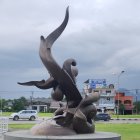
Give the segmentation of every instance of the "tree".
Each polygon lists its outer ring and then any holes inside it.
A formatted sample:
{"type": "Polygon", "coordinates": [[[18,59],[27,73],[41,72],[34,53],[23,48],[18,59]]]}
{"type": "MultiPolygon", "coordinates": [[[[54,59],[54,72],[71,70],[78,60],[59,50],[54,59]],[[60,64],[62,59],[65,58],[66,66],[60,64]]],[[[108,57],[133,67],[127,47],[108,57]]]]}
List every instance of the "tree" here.
{"type": "Polygon", "coordinates": [[[138,102],[134,102],[134,111],[135,109],[137,114],[138,113],[139,115],[140,111],[140,101],[136,101],[138,102]]]}
{"type": "Polygon", "coordinates": [[[22,105],[27,106],[28,102],[27,104],[27,99],[26,98],[22,96],[22,97],[19,98],[19,100],[24,104],[22,105]]]}
{"type": "Polygon", "coordinates": [[[0,99],[0,110],[4,110],[3,109],[6,104],[6,100],[4,99],[0,99]]]}
{"type": "Polygon", "coordinates": [[[12,109],[15,111],[19,111],[25,109],[26,109],[27,101],[25,97],[20,97],[19,99],[15,99],[13,100],[13,104],[12,109]]]}
{"type": "Polygon", "coordinates": [[[125,108],[124,104],[120,104],[119,109],[120,114],[123,115],[124,115],[124,112],[125,108]]]}

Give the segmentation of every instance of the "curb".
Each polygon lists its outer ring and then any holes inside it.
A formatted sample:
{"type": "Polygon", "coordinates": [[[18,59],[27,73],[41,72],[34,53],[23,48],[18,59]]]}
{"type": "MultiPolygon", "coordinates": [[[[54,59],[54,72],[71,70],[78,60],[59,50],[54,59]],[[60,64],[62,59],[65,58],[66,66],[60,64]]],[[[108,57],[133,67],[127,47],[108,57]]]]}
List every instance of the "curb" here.
{"type": "Polygon", "coordinates": [[[126,120],[135,121],[137,121],[135,120],[140,121],[140,118],[117,118],[119,119],[115,118],[111,118],[111,120],[126,120]]]}

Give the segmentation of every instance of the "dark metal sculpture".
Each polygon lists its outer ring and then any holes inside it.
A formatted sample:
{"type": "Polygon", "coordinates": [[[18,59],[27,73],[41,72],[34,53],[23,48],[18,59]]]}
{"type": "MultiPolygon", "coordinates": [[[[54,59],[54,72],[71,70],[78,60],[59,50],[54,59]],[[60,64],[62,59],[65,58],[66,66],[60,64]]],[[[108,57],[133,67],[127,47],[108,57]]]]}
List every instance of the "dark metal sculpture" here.
{"type": "Polygon", "coordinates": [[[67,7],[66,12],[66,14],[64,20],[60,26],[55,30],[46,38],[45,39],[42,35],[40,39],[41,40],[39,54],[42,61],[48,71],[50,75],[50,78],[46,80],[25,82],[26,83],[19,83],[17,84],[31,86],[35,86],[41,89],[46,89],[53,88],[52,97],[53,99],[57,101],[61,101],[65,95],[67,103],[66,107],[61,107],[57,110],[56,110],[54,119],[56,123],[57,124],[63,127],[67,127],[72,129],[77,133],[93,133],[95,130],[93,119],[95,117],[96,113],[96,109],[93,103],[99,99],[99,95],[97,94],[93,94],[87,95],[83,98],[77,88],[75,79],[78,74],[78,71],[76,67],[76,61],[73,59],[67,59],[64,63],[62,68],[60,67],[54,59],[51,53],[51,49],[53,44],[55,41],[61,34],[64,30],[68,22],[69,16],[69,12],[67,7]]]}

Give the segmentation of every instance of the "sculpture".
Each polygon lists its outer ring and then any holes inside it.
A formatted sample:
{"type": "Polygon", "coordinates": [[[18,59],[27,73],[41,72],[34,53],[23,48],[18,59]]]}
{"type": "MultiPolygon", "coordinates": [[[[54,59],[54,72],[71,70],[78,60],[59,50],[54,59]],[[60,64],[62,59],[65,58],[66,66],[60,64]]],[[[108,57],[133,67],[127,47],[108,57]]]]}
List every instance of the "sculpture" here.
{"type": "MultiPolygon", "coordinates": [[[[78,134],[90,133],[94,133],[95,130],[93,118],[94,118],[96,114],[96,110],[95,105],[91,104],[99,99],[99,94],[94,94],[86,95],[85,98],[82,97],[76,85],[76,81],[75,79],[78,74],[78,71],[76,67],[76,61],[73,59],[67,59],[64,63],[62,68],[60,67],[54,59],[51,53],[51,49],[53,44],[55,41],[61,34],[64,30],[68,22],[69,16],[69,9],[67,6],[65,17],[61,25],[55,30],[46,38],[45,39],[42,35],[40,38],[40,47],[39,54],[42,61],[44,65],[48,71],[50,75],[50,78],[46,80],[36,81],[31,81],[23,83],[17,83],[21,85],[34,86],[41,89],[46,89],[53,88],[52,97],[53,99],[57,101],[61,101],[65,95],[67,103],[66,107],[61,107],[55,112],[55,116],[53,119],[57,125],[63,128],[68,128],[72,130],[78,134]]],[[[53,136],[53,131],[52,134],[53,136]]]]}

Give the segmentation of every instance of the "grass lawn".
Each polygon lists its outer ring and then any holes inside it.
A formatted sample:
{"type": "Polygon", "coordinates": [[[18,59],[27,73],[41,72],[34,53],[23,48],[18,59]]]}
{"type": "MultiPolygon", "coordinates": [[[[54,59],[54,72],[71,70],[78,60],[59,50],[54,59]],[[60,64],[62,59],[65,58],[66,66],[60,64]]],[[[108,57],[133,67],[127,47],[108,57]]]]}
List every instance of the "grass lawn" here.
{"type": "MultiPolygon", "coordinates": [[[[96,123],[96,131],[113,132],[117,133],[121,135],[121,140],[140,140],[140,124],[112,124],[106,123],[108,124],[100,123],[96,123]]],[[[11,124],[10,123],[9,128],[16,129],[29,129],[35,124],[11,124]]]]}
{"type": "MultiPolygon", "coordinates": [[[[53,115],[53,113],[38,113],[38,116],[41,117],[52,117],[53,115]]],[[[2,112],[2,116],[9,116],[14,112],[2,112]]]]}
{"type": "Polygon", "coordinates": [[[117,133],[121,135],[121,140],[140,140],[140,124],[108,124],[110,123],[106,124],[98,123],[96,125],[96,131],[100,131],[113,132],[117,133]]]}
{"type": "Polygon", "coordinates": [[[2,116],[9,116],[14,112],[2,112],[2,116]]]}
{"type": "MultiPolygon", "coordinates": [[[[140,118],[140,115],[119,115],[119,118],[140,118]]],[[[112,118],[117,118],[117,115],[111,115],[112,118]]]]}
{"type": "Polygon", "coordinates": [[[9,124],[9,129],[28,129],[32,128],[35,124],[9,124]]]}
{"type": "Polygon", "coordinates": [[[52,117],[53,115],[53,113],[38,113],[38,116],[41,117],[52,117]]]}

